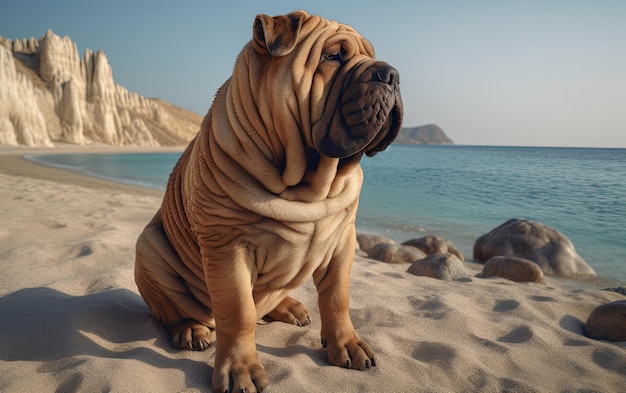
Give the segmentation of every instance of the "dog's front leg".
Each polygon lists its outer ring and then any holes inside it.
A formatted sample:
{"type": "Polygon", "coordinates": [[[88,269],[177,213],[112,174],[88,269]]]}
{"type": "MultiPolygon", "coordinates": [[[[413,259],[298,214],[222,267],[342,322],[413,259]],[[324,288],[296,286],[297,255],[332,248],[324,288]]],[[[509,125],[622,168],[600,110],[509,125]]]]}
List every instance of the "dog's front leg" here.
{"type": "Polygon", "coordinates": [[[318,299],[322,328],[321,333],[322,343],[326,350],[329,363],[337,366],[362,370],[376,365],[374,352],[368,345],[360,339],[355,330],[349,315],[349,280],[356,242],[356,237],[354,233],[345,237],[345,243],[334,254],[328,266],[317,270],[314,275],[314,280],[318,293],[318,299]]]}
{"type": "Polygon", "coordinates": [[[255,342],[255,334],[257,315],[252,294],[251,271],[246,256],[245,250],[238,250],[227,252],[211,251],[205,253],[203,249],[203,261],[205,278],[211,298],[216,325],[216,355],[212,383],[214,392],[227,392],[232,381],[233,392],[259,392],[268,384],[268,378],[258,358],[255,342]]]}

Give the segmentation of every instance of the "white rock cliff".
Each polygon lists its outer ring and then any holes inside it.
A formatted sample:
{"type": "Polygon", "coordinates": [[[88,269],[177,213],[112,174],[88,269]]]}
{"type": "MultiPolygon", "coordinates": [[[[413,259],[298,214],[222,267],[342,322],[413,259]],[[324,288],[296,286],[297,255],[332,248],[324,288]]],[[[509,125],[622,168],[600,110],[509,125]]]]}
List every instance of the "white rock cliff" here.
{"type": "Polygon", "coordinates": [[[97,143],[117,145],[157,146],[164,145],[185,145],[196,133],[202,120],[201,116],[160,100],[146,98],[131,92],[114,82],[111,68],[103,51],[86,50],[82,60],[79,56],[77,46],[67,37],[61,38],[49,30],[39,41],[34,38],[13,41],[0,36],[0,145],[53,146],[53,141],[83,145],[97,143]]]}

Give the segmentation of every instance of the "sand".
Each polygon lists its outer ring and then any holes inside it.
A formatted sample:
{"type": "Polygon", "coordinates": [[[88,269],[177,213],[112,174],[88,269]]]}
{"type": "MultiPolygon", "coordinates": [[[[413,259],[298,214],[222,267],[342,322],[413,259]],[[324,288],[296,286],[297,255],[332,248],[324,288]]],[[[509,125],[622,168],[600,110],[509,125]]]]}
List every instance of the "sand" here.
{"type": "MultiPolygon", "coordinates": [[[[173,350],[166,332],[152,319],[133,281],[134,245],[139,233],[157,210],[162,193],[108,182],[23,161],[20,155],[42,150],[0,147],[0,392],[209,392],[215,348],[200,353],[173,350]]],[[[362,372],[329,366],[319,340],[320,327],[315,290],[310,282],[292,293],[312,311],[313,324],[302,328],[279,323],[258,323],[257,349],[271,381],[266,392],[584,392],[626,392],[626,342],[595,341],[584,336],[584,323],[594,307],[611,301],[624,300],[624,295],[595,288],[573,289],[548,278],[548,285],[514,283],[503,279],[481,279],[473,276],[457,281],[443,281],[406,274],[407,265],[392,265],[356,257],[352,273],[351,316],[360,335],[378,352],[378,367],[362,372]]],[[[66,148],[54,151],[96,151],[88,148],[66,148]]]]}

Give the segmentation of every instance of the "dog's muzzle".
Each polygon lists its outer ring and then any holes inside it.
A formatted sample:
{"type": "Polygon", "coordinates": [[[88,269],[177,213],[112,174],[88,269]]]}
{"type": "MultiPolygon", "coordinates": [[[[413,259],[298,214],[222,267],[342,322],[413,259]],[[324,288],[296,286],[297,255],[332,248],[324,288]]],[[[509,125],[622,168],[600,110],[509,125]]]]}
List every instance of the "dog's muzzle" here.
{"type": "Polygon", "coordinates": [[[336,111],[330,124],[330,128],[317,143],[318,152],[331,157],[344,158],[364,151],[369,157],[385,149],[397,136],[401,128],[403,109],[399,86],[399,72],[385,62],[369,60],[352,68],[343,80],[339,103],[340,107],[336,111]]]}

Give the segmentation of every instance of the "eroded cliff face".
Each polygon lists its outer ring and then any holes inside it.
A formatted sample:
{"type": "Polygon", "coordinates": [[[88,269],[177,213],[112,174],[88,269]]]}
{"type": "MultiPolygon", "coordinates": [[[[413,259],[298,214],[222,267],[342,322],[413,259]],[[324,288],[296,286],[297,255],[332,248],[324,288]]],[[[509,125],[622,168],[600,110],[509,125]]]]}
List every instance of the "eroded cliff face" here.
{"type": "Polygon", "coordinates": [[[55,141],[82,145],[96,143],[145,146],[178,145],[187,144],[197,131],[203,117],[160,100],[146,98],[131,92],[114,82],[111,68],[104,53],[87,49],[81,60],[76,44],[67,37],[61,38],[49,30],[39,41],[33,38],[13,41],[0,37],[0,145],[52,146],[55,141]]]}

